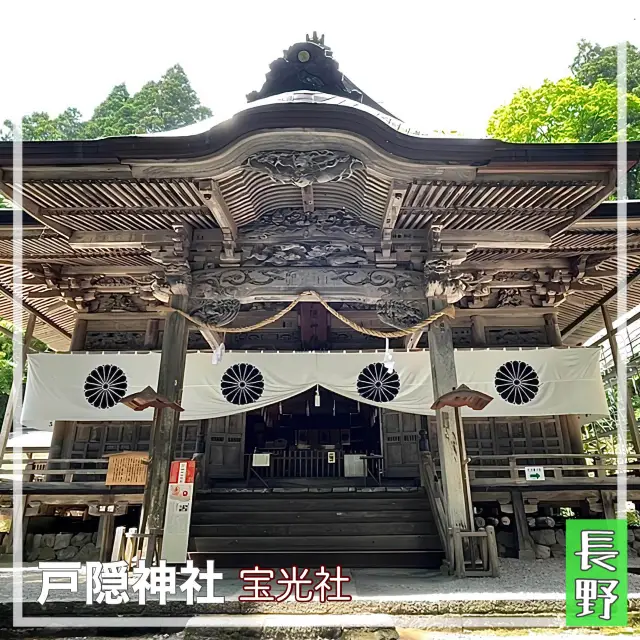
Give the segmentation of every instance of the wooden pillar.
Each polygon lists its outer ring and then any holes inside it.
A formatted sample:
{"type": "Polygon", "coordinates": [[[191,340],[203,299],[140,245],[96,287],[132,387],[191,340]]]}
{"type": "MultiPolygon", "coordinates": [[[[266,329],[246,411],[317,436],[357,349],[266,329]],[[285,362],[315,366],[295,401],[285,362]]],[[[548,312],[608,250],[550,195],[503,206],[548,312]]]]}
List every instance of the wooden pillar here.
{"type": "Polygon", "coordinates": [[[97,545],[100,549],[99,554],[99,562],[107,562],[111,561],[113,546],[115,531],[115,515],[112,513],[107,513],[100,515],[98,527],[97,545]]]}
{"type": "Polygon", "coordinates": [[[487,343],[486,341],[485,320],[483,316],[471,316],[471,343],[473,347],[485,347],[487,343]]]}
{"type": "MultiPolygon", "coordinates": [[[[4,457],[8,440],[13,426],[18,389],[14,381],[11,388],[6,407],[0,432],[0,467],[4,457]]],[[[36,317],[34,314],[30,314],[27,321],[23,341],[22,357],[19,370],[23,373],[26,361],[27,349],[31,342],[35,327],[36,317]]],[[[23,384],[20,379],[20,386],[23,384]]]]}
{"type": "MultiPolygon", "coordinates": [[[[148,506],[148,514],[146,518],[145,532],[161,534],[163,529],[170,468],[174,452],[180,413],[170,408],[155,409],[151,436],[149,468],[145,490],[145,501],[148,506]]],[[[170,313],[165,320],[157,392],[171,401],[180,403],[183,386],[189,326],[188,319],[177,313],[170,313]]],[[[188,299],[186,295],[172,295],[170,303],[173,308],[186,310],[188,299]]]]}
{"type": "Polygon", "coordinates": [[[563,346],[562,337],[558,322],[557,315],[553,312],[548,314],[544,314],[545,329],[549,346],[558,347],[563,346]]]}
{"type": "MultiPolygon", "coordinates": [[[[51,462],[63,457],[63,452],[65,440],[73,427],[74,423],[69,421],[55,421],[53,425],[53,432],[49,451],[47,469],[53,469],[58,468],[51,462]]],[[[85,349],[88,323],[86,319],[76,319],[70,345],[70,352],[82,351],[85,349]]],[[[56,480],[56,477],[50,477],[49,480],[56,480]]]]}
{"type": "Polygon", "coordinates": [[[511,494],[514,518],[514,524],[516,532],[516,540],[518,547],[518,557],[522,560],[535,560],[535,549],[534,542],[529,531],[522,493],[518,490],[512,490],[511,494]]]}
{"type": "Polygon", "coordinates": [[[144,348],[152,350],[157,349],[158,345],[159,329],[159,320],[157,319],[147,320],[144,342],[144,348]]]}
{"type": "MultiPolygon", "coordinates": [[[[461,436],[462,426],[455,408],[447,407],[437,411],[438,442],[441,473],[444,488],[449,527],[459,526],[462,531],[471,531],[470,506],[466,503],[470,492],[462,467],[466,454],[461,436]]],[[[433,383],[434,397],[436,398],[458,387],[457,383],[451,327],[448,318],[442,318],[429,326],[428,332],[429,350],[433,383]]],[[[431,313],[442,309],[447,305],[442,300],[430,300],[431,313]]]]}
{"type": "MultiPolygon", "coordinates": [[[[608,310],[603,303],[601,310],[611,351],[614,369],[617,377],[620,364],[624,365],[621,361],[618,349],[616,335],[611,317],[608,310]]],[[[632,395],[628,391],[628,386],[627,384],[626,405],[627,427],[630,432],[632,444],[636,453],[640,455],[640,435],[638,431],[638,427],[632,403],[632,395]]],[[[627,380],[625,370],[625,384],[627,380]]]]}
{"type": "Polygon", "coordinates": [[[577,415],[565,415],[560,416],[561,424],[564,433],[566,431],[567,437],[565,449],[572,453],[580,454],[584,453],[584,446],[582,436],[581,423],[577,415]]]}

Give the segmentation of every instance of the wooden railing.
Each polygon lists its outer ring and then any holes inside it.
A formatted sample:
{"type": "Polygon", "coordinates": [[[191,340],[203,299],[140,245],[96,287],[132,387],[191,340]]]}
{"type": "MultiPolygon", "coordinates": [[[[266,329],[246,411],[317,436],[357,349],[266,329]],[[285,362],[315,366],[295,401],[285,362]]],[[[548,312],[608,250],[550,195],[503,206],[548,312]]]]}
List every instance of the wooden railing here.
{"type": "MultiPolygon", "coordinates": [[[[527,467],[542,467],[544,471],[544,484],[583,484],[587,485],[602,484],[616,484],[618,471],[617,458],[616,454],[543,454],[521,453],[523,454],[471,456],[466,462],[471,486],[516,485],[543,483],[540,478],[526,479],[527,467]]],[[[640,458],[630,455],[627,459],[626,472],[629,482],[640,484],[640,458]]]]}
{"type": "Polygon", "coordinates": [[[453,538],[446,511],[446,506],[444,494],[435,464],[429,452],[421,452],[422,465],[420,465],[421,483],[427,494],[436,525],[445,553],[446,572],[450,572],[454,565],[454,555],[453,538]]]}
{"type": "Polygon", "coordinates": [[[496,537],[494,529],[490,526],[476,531],[463,531],[458,527],[450,527],[446,506],[446,500],[436,465],[429,452],[422,452],[420,469],[421,477],[421,483],[427,494],[436,525],[445,553],[445,559],[442,570],[450,575],[454,573],[459,577],[499,576],[499,564],[496,537]]]}
{"type": "MultiPolygon", "coordinates": [[[[254,467],[255,471],[264,478],[339,478],[344,476],[344,460],[343,451],[339,450],[332,451],[314,450],[268,451],[262,453],[270,453],[270,465],[266,467],[254,467]],[[329,462],[329,452],[334,454],[334,462],[329,462]]],[[[252,463],[252,454],[245,454],[247,469],[252,463]]]]}
{"type": "Polygon", "coordinates": [[[488,576],[499,577],[499,563],[495,530],[491,525],[474,532],[468,531],[461,531],[458,527],[454,527],[452,533],[454,552],[454,562],[455,572],[458,577],[484,577],[488,576]]]}

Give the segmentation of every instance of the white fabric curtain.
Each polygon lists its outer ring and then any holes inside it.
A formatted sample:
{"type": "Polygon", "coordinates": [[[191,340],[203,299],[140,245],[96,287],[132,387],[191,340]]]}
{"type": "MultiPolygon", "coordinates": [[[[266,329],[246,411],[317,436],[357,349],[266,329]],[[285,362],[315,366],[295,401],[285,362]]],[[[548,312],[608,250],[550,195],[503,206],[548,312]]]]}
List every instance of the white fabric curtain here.
{"type": "MultiPolygon", "coordinates": [[[[189,353],[187,357],[181,415],[182,420],[204,419],[239,413],[277,403],[318,385],[351,399],[396,411],[425,415],[433,414],[430,407],[434,400],[428,351],[393,353],[394,369],[391,373],[382,363],[384,353],[287,353],[227,352],[220,363],[214,365],[209,353],[189,353]]],[[[481,413],[464,410],[464,414],[489,416],[575,414],[607,415],[607,407],[599,367],[599,350],[582,349],[502,350],[460,350],[455,353],[458,381],[495,398],[481,413]]],[[[29,368],[22,418],[23,424],[34,427],[55,420],[89,421],[151,420],[152,410],[136,412],[118,403],[119,398],[150,386],[156,389],[160,359],[160,353],[129,354],[88,353],[84,354],[36,354],[28,356],[29,368]]]]}

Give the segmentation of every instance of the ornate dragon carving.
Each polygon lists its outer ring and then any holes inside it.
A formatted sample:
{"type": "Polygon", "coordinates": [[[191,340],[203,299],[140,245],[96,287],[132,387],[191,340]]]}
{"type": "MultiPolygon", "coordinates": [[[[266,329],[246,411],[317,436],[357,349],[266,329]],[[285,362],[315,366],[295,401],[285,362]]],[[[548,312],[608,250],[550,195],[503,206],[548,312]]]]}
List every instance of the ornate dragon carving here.
{"type": "Polygon", "coordinates": [[[376,239],[381,235],[378,227],[364,223],[354,214],[338,209],[317,209],[313,212],[305,212],[301,209],[289,208],[284,208],[262,215],[258,220],[242,228],[241,240],[267,240],[275,237],[294,238],[311,238],[315,240],[340,238],[367,239],[376,239]]]}
{"type": "Polygon", "coordinates": [[[380,300],[376,305],[376,310],[378,318],[386,324],[399,329],[406,329],[414,326],[424,320],[427,316],[424,309],[415,304],[411,304],[401,300],[391,299],[389,300],[380,300]]]}
{"type": "Polygon", "coordinates": [[[259,152],[249,156],[245,162],[247,168],[266,174],[275,182],[305,187],[317,183],[324,183],[334,181],[339,181],[349,178],[356,170],[365,167],[361,161],[348,154],[342,152],[329,150],[297,151],[281,150],[259,152]]]}
{"type": "Polygon", "coordinates": [[[306,243],[287,243],[272,245],[255,245],[244,264],[248,266],[260,264],[264,265],[283,266],[297,265],[302,266],[326,266],[364,265],[369,262],[364,249],[360,244],[335,241],[336,242],[306,243]]]}

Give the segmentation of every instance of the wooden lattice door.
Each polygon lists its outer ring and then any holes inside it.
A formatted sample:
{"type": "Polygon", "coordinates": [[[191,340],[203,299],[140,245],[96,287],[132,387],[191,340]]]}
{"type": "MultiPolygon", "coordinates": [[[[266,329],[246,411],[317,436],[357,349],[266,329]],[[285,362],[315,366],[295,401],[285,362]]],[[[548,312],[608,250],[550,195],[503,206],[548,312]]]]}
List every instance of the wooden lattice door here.
{"type": "Polygon", "coordinates": [[[244,475],[244,458],[246,413],[216,418],[208,420],[206,453],[208,478],[238,478],[244,475]]]}
{"type": "Polygon", "coordinates": [[[383,410],[381,415],[382,425],[382,430],[385,464],[385,476],[390,477],[417,477],[419,473],[419,432],[422,428],[422,417],[418,415],[383,410]]]}

